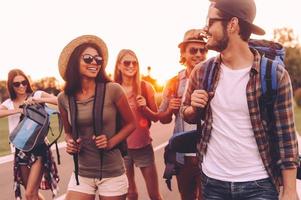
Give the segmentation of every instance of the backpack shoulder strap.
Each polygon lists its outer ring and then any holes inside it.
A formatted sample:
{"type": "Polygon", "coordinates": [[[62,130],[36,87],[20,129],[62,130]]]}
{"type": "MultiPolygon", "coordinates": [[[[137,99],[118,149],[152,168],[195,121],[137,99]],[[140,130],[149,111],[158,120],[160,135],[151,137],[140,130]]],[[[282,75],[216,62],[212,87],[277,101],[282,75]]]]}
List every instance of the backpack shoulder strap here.
{"type": "Polygon", "coordinates": [[[149,105],[148,100],[148,94],[147,83],[143,80],[141,80],[141,94],[146,100],[146,104],[149,105]]]}
{"type": "Polygon", "coordinates": [[[261,105],[261,110],[266,109],[267,117],[268,128],[271,129],[273,125],[272,123],[273,119],[273,110],[275,99],[276,99],[278,83],[277,80],[277,68],[279,63],[275,60],[271,60],[263,56],[261,59],[261,66],[260,73],[261,85],[262,99],[263,101],[261,105]]]}
{"type": "Polygon", "coordinates": [[[94,132],[97,136],[98,135],[100,134],[102,130],[103,112],[104,103],[106,88],[106,84],[104,83],[98,83],[96,84],[95,93],[95,98],[93,108],[93,124],[94,132]]]}
{"type": "Polygon", "coordinates": [[[211,58],[207,61],[205,62],[203,67],[206,68],[203,70],[205,70],[204,74],[205,76],[203,82],[203,89],[207,91],[210,91],[212,89],[211,86],[213,78],[215,65],[215,57],[214,57],[212,58],[211,58]]]}
{"type": "MultiPolygon", "coordinates": [[[[79,135],[77,127],[77,108],[76,101],[74,96],[69,96],[69,107],[71,120],[72,136],[72,137],[75,142],[79,137],[79,135]]],[[[74,172],[77,186],[78,184],[79,186],[78,171],[79,166],[78,163],[78,154],[73,154],[74,168],[74,172]]]]}

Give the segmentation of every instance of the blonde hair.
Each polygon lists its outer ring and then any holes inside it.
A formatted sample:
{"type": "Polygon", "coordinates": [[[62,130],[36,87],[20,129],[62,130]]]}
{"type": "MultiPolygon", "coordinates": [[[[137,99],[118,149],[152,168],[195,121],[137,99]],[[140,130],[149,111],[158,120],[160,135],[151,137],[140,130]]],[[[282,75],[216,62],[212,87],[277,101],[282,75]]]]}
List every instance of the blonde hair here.
{"type": "Polygon", "coordinates": [[[129,55],[133,56],[135,59],[137,63],[137,71],[134,77],[135,80],[134,81],[133,90],[136,95],[139,94],[140,96],[141,92],[141,85],[140,68],[138,59],[136,55],[133,50],[127,49],[123,49],[118,53],[115,65],[114,74],[114,81],[122,85],[122,74],[118,67],[121,63],[121,59],[122,60],[124,56],[129,55]]]}

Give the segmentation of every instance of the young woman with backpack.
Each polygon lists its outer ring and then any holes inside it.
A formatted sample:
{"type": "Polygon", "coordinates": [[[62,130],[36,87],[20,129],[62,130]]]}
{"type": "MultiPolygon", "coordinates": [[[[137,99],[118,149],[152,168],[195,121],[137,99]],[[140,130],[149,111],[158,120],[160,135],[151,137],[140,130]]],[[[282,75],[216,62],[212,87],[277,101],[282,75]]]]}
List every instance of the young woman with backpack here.
{"type": "Polygon", "coordinates": [[[157,121],[156,117],[153,113],[157,113],[157,107],[154,96],[155,92],[151,85],[141,80],[139,69],[139,63],[136,54],[131,50],[127,49],[123,49],[118,54],[115,66],[114,75],[114,79],[117,83],[121,84],[125,91],[132,110],[134,112],[136,128],[127,139],[128,155],[124,158],[126,167],[126,171],[129,182],[128,199],[131,200],[138,200],[138,194],[135,182],[134,171],[134,165],[140,168],[146,183],[146,185],[150,199],[155,200],[161,200],[162,198],[159,191],[158,182],[158,177],[156,168],[153,148],[152,146],[149,128],[152,121],[157,121]]]}
{"type": "MultiPolygon", "coordinates": [[[[37,200],[35,199],[43,200],[44,198],[38,191],[41,189],[51,189],[54,196],[57,192],[57,183],[59,179],[58,176],[56,165],[46,143],[35,146],[34,149],[28,152],[17,149],[15,149],[14,164],[14,179],[15,199],[21,199],[21,190],[20,185],[22,184],[25,189],[25,195],[27,200],[37,200]]],[[[28,78],[21,69],[13,69],[8,74],[7,87],[10,98],[4,101],[0,106],[0,118],[4,117],[8,117],[8,121],[9,133],[11,133],[18,124],[23,110],[20,106],[24,104],[45,103],[49,103],[57,106],[57,98],[54,96],[40,90],[33,92],[33,91],[28,78]]]]}
{"type": "Polygon", "coordinates": [[[73,155],[75,168],[70,180],[66,197],[66,200],[94,200],[97,191],[101,200],[125,200],[128,187],[128,181],[125,172],[122,155],[118,145],[134,130],[133,115],[122,87],[118,84],[110,81],[105,72],[105,68],[108,60],[108,51],[105,43],[99,37],[91,35],[83,35],[73,40],[63,49],[59,59],[59,70],[62,77],[65,81],[64,91],[58,95],[59,108],[63,121],[65,132],[65,140],[67,144],[66,152],[73,155]],[[118,131],[116,120],[117,113],[119,113],[123,121],[123,127],[118,131]],[[101,121],[95,121],[100,115],[101,121]],[[98,111],[101,106],[103,111],[98,111]]]}

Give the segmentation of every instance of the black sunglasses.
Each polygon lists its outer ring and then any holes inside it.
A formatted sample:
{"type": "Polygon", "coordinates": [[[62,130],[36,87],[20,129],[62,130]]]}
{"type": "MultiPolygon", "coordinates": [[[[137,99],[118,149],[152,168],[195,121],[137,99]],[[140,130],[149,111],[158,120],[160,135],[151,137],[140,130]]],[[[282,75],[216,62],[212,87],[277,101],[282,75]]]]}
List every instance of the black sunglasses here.
{"type": "Polygon", "coordinates": [[[192,47],[189,49],[189,53],[192,55],[198,54],[197,53],[199,50],[200,54],[204,54],[207,53],[207,49],[205,48],[196,48],[192,47]]]}
{"type": "Polygon", "coordinates": [[[206,27],[209,28],[215,23],[213,22],[220,21],[229,21],[229,19],[225,18],[208,18],[207,20],[206,27]]]}
{"type": "Polygon", "coordinates": [[[13,82],[12,85],[17,88],[21,86],[21,83],[24,87],[28,85],[28,81],[26,80],[24,80],[20,82],[13,82]]]}
{"type": "Polygon", "coordinates": [[[93,61],[94,59],[97,65],[102,65],[103,61],[103,58],[101,56],[97,55],[93,56],[89,54],[84,54],[83,57],[83,61],[87,64],[91,64],[93,61]]]}
{"type": "Polygon", "coordinates": [[[127,60],[123,61],[123,65],[127,67],[130,66],[131,62],[133,66],[137,66],[137,62],[136,61],[132,61],[127,60]]]}

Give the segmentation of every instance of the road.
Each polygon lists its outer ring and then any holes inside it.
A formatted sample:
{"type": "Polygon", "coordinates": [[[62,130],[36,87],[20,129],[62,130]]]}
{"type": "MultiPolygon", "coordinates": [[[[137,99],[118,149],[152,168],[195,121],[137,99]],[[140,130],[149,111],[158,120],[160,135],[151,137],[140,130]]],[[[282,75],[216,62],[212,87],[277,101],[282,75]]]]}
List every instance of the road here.
{"type": "MultiPolygon", "coordinates": [[[[172,192],[168,190],[164,181],[162,177],[164,169],[164,164],[163,157],[164,147],[170,136],[172,131],[172,124],[164,125],[158,123],[154,123],[151,128],[151,133],[153,140],[153,145],[155,152],[155,156],[159,179],[159,185],[160,189],[163,199],[168,200],[179,200],[180,197],[177,191],[176,181],[173,177],[172,184],[172,192]]],[[[11,161],[4,161],[0,157],[0,180],[1,196],[1,200],[13,200],[14,198],[13,188],[12,163],[11,161]]],[[[59,186],[60,190],[56,200],[63,200],[69,180],[71,172],[73,171],[73,162],[71,156],[66,153],[64,148],[61,148],[60,151],[62,164],[58,166],[60,178],[59,186]]],[[[139,195],[139,200],[149,200],[146,189],[143,178],[140,171],[136,168],[136,181],[138,189],[139,195]]],[[[51,191],[42,191],[42,193],[46,198],[47,200],[51,200],[51,191]]],[[[301,194],[301,181],[298,180],[297,185],[298,189],[298,193],[301,194]]],[[[299,144],[301,143],[300,137],[299,140],[299,144]]],[[[299,147],[301,151],[301,144],[299,146],[299,147]]],[[[24,191],[23,196],[24,198],[24,191]]]]}

